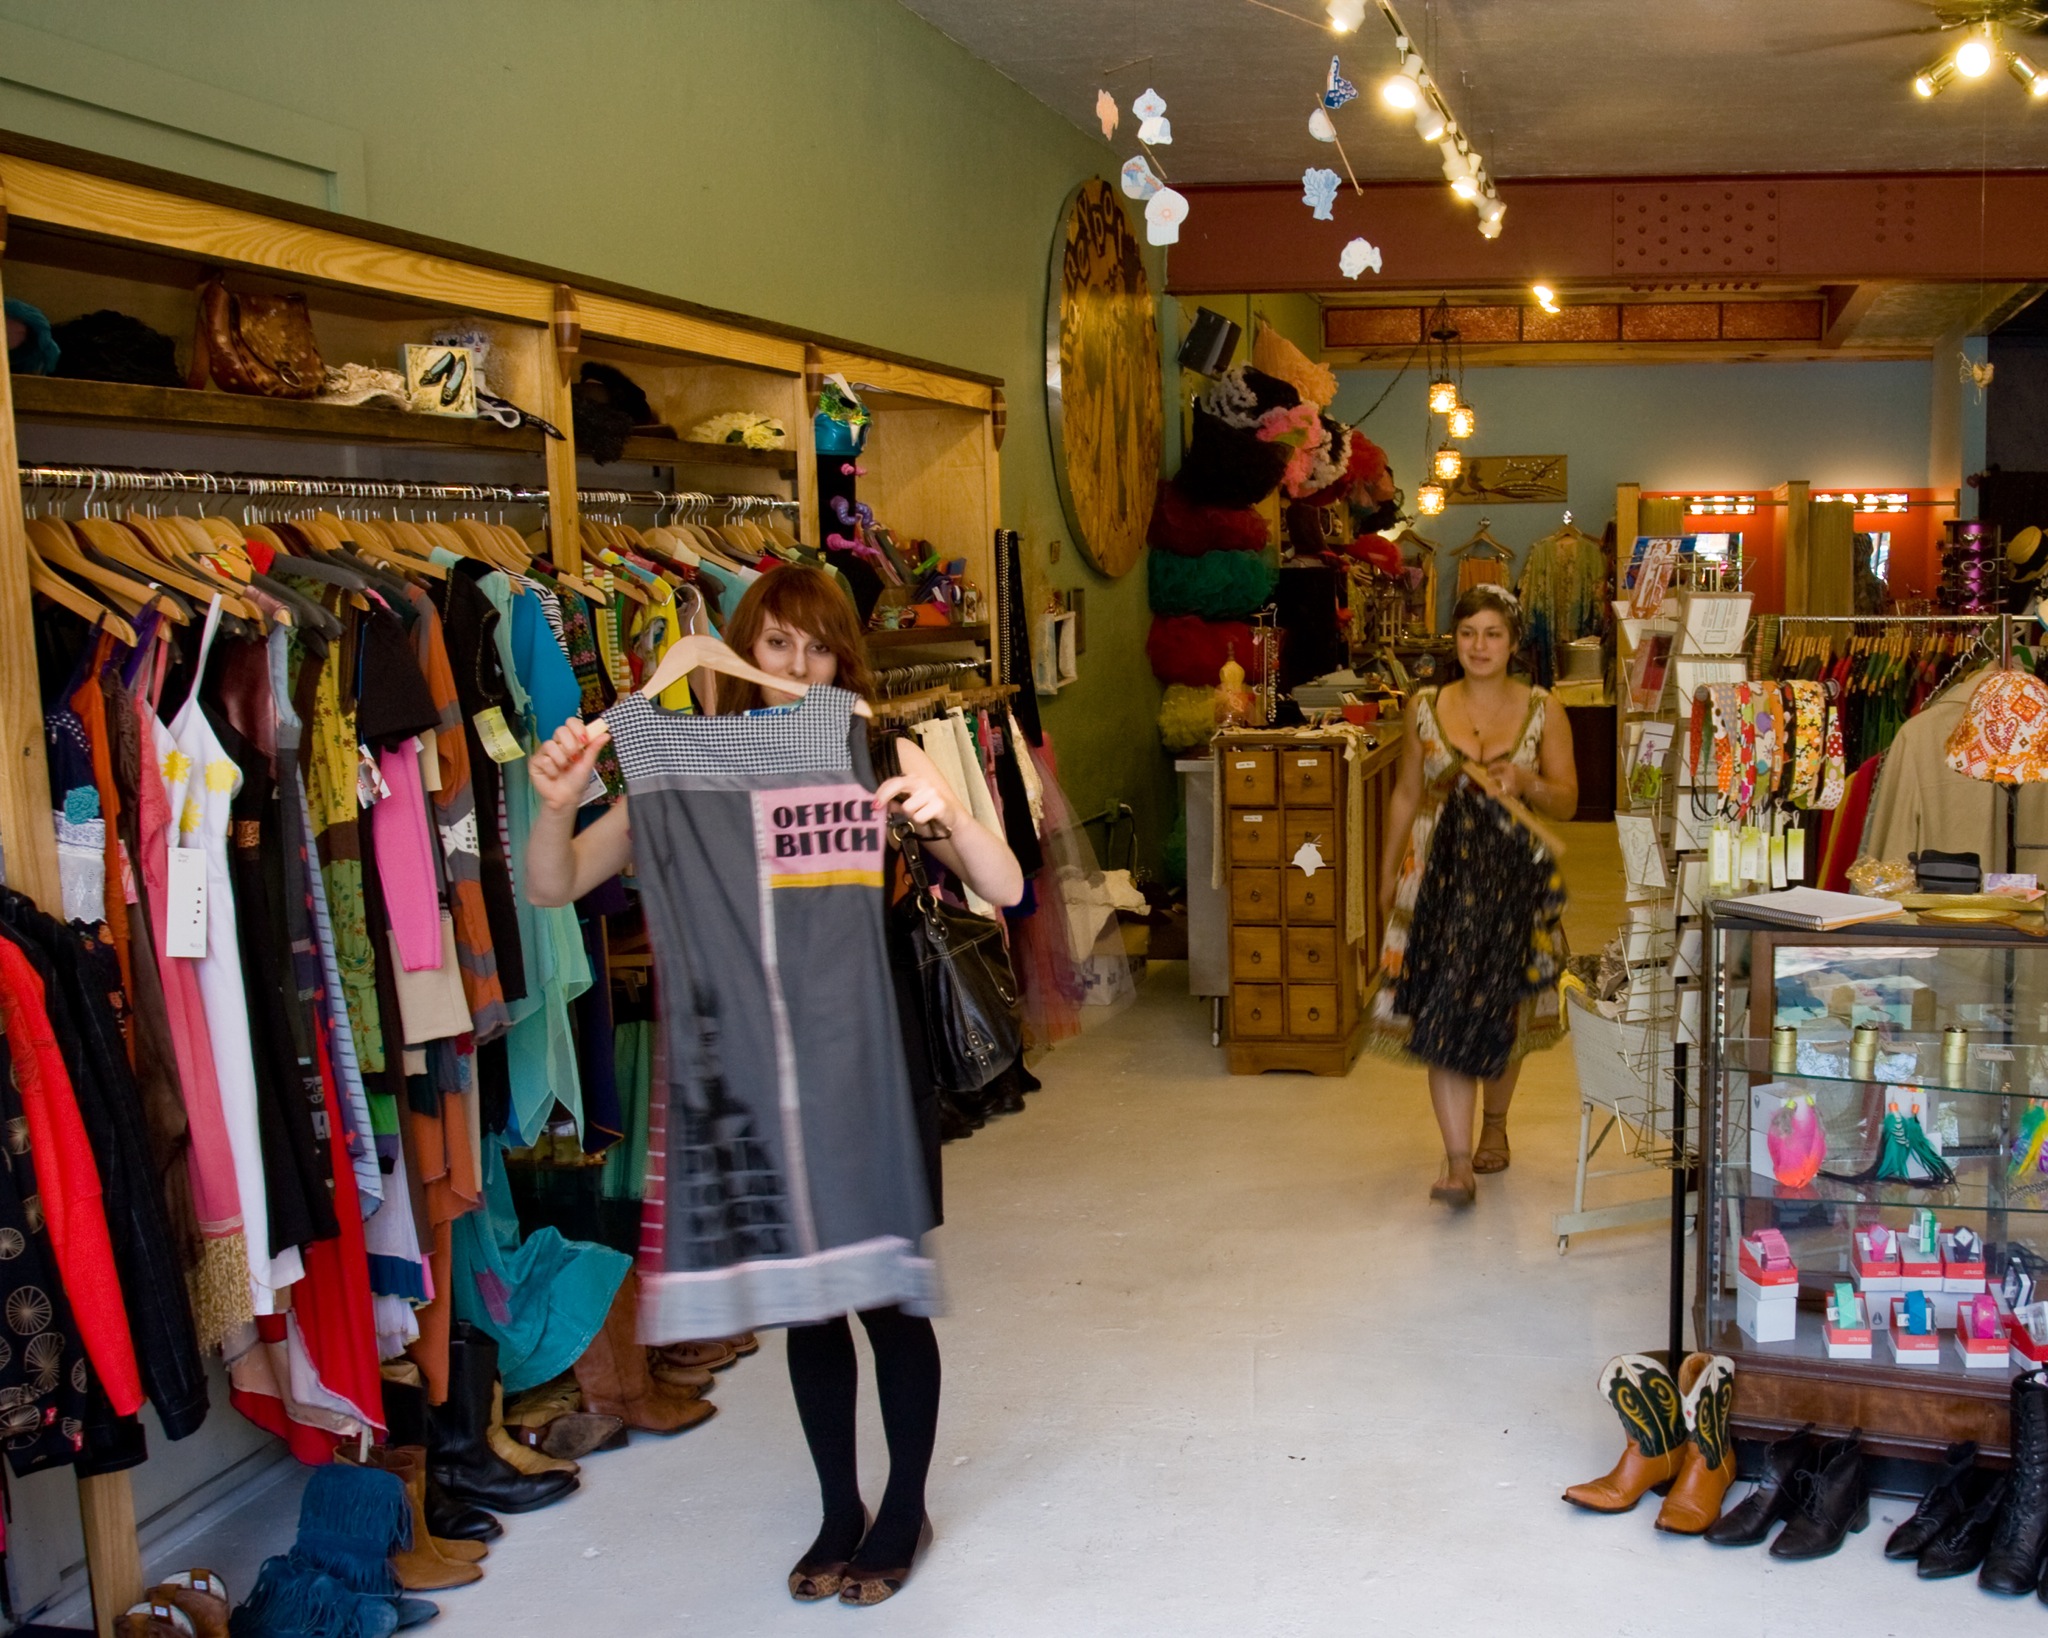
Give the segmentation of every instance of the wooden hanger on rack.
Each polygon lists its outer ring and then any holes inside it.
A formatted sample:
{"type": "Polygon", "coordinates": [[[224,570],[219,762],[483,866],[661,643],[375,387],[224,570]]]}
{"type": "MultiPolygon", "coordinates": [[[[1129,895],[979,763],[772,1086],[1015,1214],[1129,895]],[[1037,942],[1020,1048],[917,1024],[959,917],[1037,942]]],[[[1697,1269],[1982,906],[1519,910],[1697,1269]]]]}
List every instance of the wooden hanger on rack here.
{"type": "Polygon", "coordinates": [[[27,555],[30,584],[33,592],[91,622],[96,629],[104,630],[131,648],[139,646],[139,635],[126,618],[52,568],[39,553],[35,539],[31,535],[27,555]]]}
{"type": "Polygon", "coordinates": [[[1512,550],[1490,532],[1490,519],[1482,519],[1471,538],[1453,550],[1453,556],[1482,555],[1507,560],[1512,558],[1512,550]]]}
{"type": "Polygon", "coordinates": [[[98,591],[115,609],[131,618],[153,607],[174,624],[189,624],[193,617],[191,606],[159,584],[142,579],[137,572],[120,570],[87,555],[79,540],[61,519],[35,517],[27,519],[27,532],[30,549],[47,567],[98,591]]]}
{"type": "MultiPolygon", "coordinates": [[[[689,673],[702,668],[747,681],[768,690],[802,696],[809,692],[809,685],[767,673],[748,662],[716,638],[692,634],[671,646],[638,692],[643,698],[653,698],[689,673]]],[[[873,717],[873,708],[864,700],[856,699],[853,706],[854,715],[873,717]]]]}

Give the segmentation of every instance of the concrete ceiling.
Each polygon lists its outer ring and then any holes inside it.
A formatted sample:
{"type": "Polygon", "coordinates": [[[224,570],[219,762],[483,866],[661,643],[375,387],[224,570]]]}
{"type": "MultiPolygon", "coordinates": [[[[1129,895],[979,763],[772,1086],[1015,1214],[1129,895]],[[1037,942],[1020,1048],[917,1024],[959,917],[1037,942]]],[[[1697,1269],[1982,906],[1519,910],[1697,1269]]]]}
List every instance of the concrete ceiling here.
{"type": "MultiPolygon", "coordinates": [[[[1401,0],[1401,15],[1422,41],[1429,65],[1496,178],[1855,171],[2048,168],[2048,98],[2035,105],[2001,68],[1977,82],[1958,81],[1930,103],[1912,95],[1911,73],[1941,49],[1931,38],[1852,39],[1926,23],[1932,12],[1914,0],[1401,0]]],[[[1340,137],[1362,181],[1436,177],[1438,158],[1372,92],[1396,61],[1389,30],[1370,7],[1363,32],[1340,39],[1319,25],[1321,0],[1269,0],[1291,17],[1243,0],[904,0],[905,5],[1080,127],[1093,131],[1097,88],[1109,87],[1126,110],[1116,145],[1135,153],[1129,102],[1150,84],[1168,101],[1174,141],[1158,155],[1172,183],[1283,180],[1337,158],[1305,130],[1333,48],[1362,96],[1336,116],[1340,137]]],[[[2011,40],[2048,70],[2048,39],[2011,40]]]]}

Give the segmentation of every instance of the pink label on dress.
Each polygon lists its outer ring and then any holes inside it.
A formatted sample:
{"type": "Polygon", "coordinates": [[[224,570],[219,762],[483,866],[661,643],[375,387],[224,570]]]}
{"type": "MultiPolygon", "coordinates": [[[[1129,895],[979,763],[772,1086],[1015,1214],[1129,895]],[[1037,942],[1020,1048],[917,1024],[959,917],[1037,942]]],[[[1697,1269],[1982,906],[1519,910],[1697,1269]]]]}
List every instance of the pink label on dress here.
{"type": "Polygon", "coordinates": [[[800,791],[754,793],[753,800],[762,864],[772,887],[809,887],[839,885],[881,885],[886,825],[867,790],[849,782],[835,787],[808,787],[800,791]]]}

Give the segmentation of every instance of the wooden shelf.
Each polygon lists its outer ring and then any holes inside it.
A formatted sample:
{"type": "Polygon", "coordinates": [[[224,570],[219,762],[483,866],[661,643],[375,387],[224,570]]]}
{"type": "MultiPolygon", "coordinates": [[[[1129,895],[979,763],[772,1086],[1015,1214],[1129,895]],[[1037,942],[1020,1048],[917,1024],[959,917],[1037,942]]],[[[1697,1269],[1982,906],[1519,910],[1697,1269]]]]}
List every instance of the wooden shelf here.
{"type": "Polygon", "coordinates": [[[792,478],[797,472],[797,456],[794,450],[757,450],[738,445],[717,444],[651,436],[635,436],[627,440],[621,460],[626,462],[678,466],[713,465],[740,466],[773,471],[792,478]]]}
{"type": "Polygon", "coordinates": [[[865,634],[869,649],[903,649],[969,642],[985,644],[989,641],[990,628],[987,622],[949,627],[915,627],[896,630],[875,630],[865,634]]]}
{"type": "Polygon", "coordinates": [[[543,435],[531,427],[512,431],[491,421],[412,414],[387,408],[348,406],[121,383],[23,376],[12,381],[17,419],[68,423],[136,426],[160,430],[236,433],[319,441],[444,447],[452,445],[505,453],[540,453],[543,435]]]}

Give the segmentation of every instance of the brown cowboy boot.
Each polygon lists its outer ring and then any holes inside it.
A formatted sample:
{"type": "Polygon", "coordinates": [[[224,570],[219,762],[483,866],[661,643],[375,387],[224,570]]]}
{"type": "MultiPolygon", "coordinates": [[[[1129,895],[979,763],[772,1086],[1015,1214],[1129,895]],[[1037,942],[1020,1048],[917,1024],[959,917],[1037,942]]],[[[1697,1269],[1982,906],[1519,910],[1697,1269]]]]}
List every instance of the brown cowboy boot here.
{"type": "Polygon", "coordinates": [[[602,1329],[573,1368],[587,1411],[619,1417],[627,1426],[665,1435],[678,1433],[709,1419],[717,1409],[711,1402],[680,1391],[654,1378],[649,1369],[647,1351],[636,1335],[637,1284],[630,1274],[621,1284],[602,1329]]]}
{"type": "Polygon", "coordinates": [[[1732,1407],[1734,1365],[1728,1357],[1695,1352],[1684,1361],[1678,1377],[1686,1419],[1693,1435],[1684,1448],[1679,1473],[1660,1510],[1655,1527],[1670,1533],[1703,1535],[1718,1519],[1726,1492],[1735,1476],[1735,1460],[1728,1429],[1732,1407]]]}
{"type": "Polygon", "coordinates": [[[1668,1489],[1680,1470],[1687,1439],[1682,1396],[1676,1381],[1659,1361],[1644,1355],[1620,1355],[1610,1360],[1601,1373],[1600,1388],[1619,1414],[1627,1441],[1621,1458],[1606,1476],[1568,1488],[1563,1499],[1594,1512],[1619,1513],[1632,1509],[1647,1491],[1668,1489]]]}

